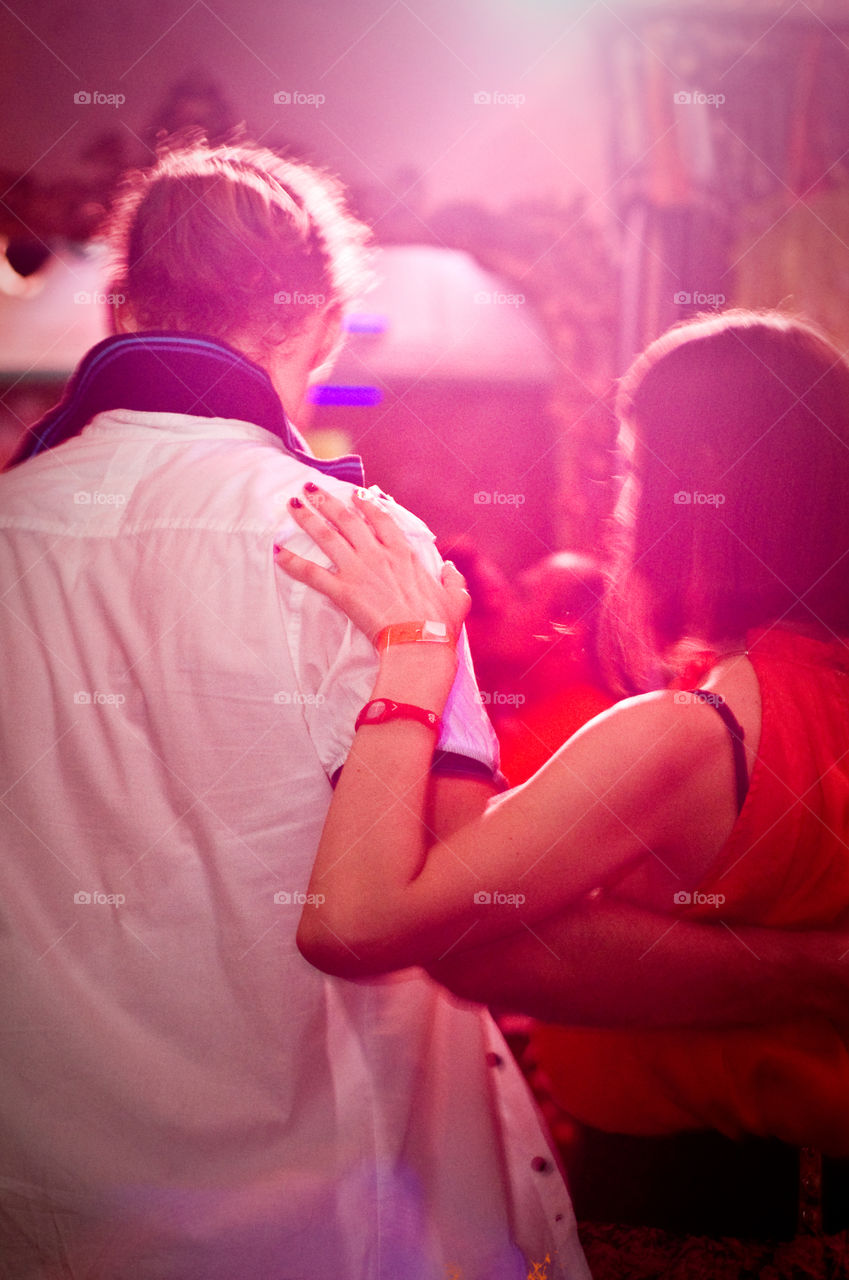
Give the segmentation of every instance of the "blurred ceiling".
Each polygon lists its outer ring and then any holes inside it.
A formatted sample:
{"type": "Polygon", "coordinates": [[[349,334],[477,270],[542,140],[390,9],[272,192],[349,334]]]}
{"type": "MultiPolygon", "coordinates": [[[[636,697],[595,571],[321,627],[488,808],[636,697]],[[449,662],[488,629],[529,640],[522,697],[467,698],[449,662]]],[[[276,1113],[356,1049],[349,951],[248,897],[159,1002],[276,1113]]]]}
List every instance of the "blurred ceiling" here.
{"type": "Polygon", "coordinates": [[[597,125],[604,111],[604,87],[593,78],[593,30],[609,6],[572,0],[351,0],[150,0],[11,0],[0,7],[2,165],[6,170],[44,178],[87,171],[110,147],[141,163],[150,157],[151,123],[162,116],[174,84],[189,75],[215,82],[234,117],[265,143],[286,144],[333,169],[354,186],[373,186],[413,207],[474,198],[500,208],[521,197],[603,190],[603,146],[597,125]]]}

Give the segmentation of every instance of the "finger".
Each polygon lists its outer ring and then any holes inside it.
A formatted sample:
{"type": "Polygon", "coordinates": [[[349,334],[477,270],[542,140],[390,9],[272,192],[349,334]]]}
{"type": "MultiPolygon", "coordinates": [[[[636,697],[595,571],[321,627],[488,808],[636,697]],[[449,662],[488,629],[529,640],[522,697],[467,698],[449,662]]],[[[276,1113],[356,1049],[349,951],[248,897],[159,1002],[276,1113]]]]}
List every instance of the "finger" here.
{"type": "Polygon", "coordinates": [[[319,510],[297,497],[293,497],[288,504],[288,512],[301,529],[308,534],[329,559],[339,568],[349,565],[356,553],[352,543],[343,531],[324,516],[324,503],[319,510]]]}
{"type": "Polygon", "coordinates": [[[471,607],[472,602],[464,577],[452,562],[448,561],[441,566],[441,585],[455,602],[456,616],[456,628],[458,632],[471,607]]]}
{"type": "Polygon", "coordinates": [[[347,591],[341,583],[336,573],[290,551],[284,547],[278,547],[275,554],[275,563],[292,578],[320,592],[339,605],[347,591]]]}
{"type": "Polygon", "coordinates": [[[456,587],[465,591],[468,591],[466,579],[453,562],[447,559],[442,566],[442,581],[444,586],[451,587],[456,587]]]}
{"type": "Polygon", "coordinates": [[[306,504],[334,526],[353,547],[360,548],[369,541],[369,528],[360,514],[347,504],[310,481],[303,488],[303,499],[306,504]]]}
{"type": "Polygon", "coordinates": [[[397,522],[381,503],[365,489],[357,489],[354,495],[354,503],[357,510],[368,524],[376,538],[387,548],[408,549],[410,545],[397,522]]]}

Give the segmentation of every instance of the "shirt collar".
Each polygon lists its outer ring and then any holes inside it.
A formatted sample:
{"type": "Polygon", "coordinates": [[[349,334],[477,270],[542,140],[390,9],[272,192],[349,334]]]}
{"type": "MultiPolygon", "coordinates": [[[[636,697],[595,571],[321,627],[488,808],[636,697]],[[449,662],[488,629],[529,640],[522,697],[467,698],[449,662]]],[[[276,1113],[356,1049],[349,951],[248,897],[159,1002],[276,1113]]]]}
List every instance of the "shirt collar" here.
{"type": "Polygon", "coordinates": [[[72,375],[61,402],[31,428],[12,460],[13,465],[79,434],[97,415],[114,410],[251,423],[276,436],[288,454],[321,472],[360,485],[364,484],[362,462],[355,454],[328,460],[317,460],[286,415],[266,371],[226,344],[204,335],[166,332],[145,332],[110,336],[90,350],[72,375]]]}
{"type": "Polygon", "coordinates": [[[254,423],[241,419],[226,419],[175,413],[114,409],[97,414],[84,428],[85,437],[106,435],[122,427],[122,438],[147,437],[152,433],[187,440],[212,439],[242,439],[261,443],[287,453],[292,453],[280,435],[254,423]]]}

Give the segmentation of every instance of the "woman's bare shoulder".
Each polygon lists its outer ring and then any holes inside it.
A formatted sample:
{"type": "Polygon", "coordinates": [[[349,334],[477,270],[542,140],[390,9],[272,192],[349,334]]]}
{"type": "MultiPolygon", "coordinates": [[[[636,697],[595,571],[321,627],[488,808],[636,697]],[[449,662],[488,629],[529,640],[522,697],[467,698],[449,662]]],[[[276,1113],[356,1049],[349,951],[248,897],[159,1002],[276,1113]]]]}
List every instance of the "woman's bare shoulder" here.
{"type": "Polygon", "coordinates": [[[669,897],[665,890],[680,879],[690,887],[704,875],[731,832],[737,817],[733,752],[725,723],[709,700],[670,690],[653,692],[624,700],[589,722],[561,748],[537,776],[552,794],[557,785],[580,778],[596,806],[603,808],[629,828],[645,856],[627,872],[641,888],[632,899],[655,909],[669,897]]]}
{"type": "Polygon", "coordinates": [[[688,693],[669,690],[661,690],[626,698],[599,714],[577,731],[559,751],[568,755],[576,749],[622,752],[621,760],[632,764],[638,759],[653,760],[668,759],[670,765],[695,755],[721,742],[726,731],[715,710],[705,707],[707,700],[688,693]]]}

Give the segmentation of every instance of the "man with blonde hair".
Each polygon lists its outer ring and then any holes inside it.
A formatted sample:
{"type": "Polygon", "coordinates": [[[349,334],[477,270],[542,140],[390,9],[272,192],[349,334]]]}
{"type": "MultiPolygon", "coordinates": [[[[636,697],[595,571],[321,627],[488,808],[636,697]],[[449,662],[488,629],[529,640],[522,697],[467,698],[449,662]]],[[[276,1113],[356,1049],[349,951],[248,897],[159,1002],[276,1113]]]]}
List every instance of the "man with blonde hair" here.
{"type": "MultiPolygon", "coordinates": [[[[115,334],[86,355],[59,405],[29,432],[0,482],[2,510],[4,761],[0,1019],[5,1077],[0,1106],[0,1278],[30,1280],[67,1275],[138,1280],[522,1280],[536,1264],[547,1278],[587,1275],[567,1193],[523,1082],[488,1014],[455,1001],[420,971],[355,983],[321,975],[299,955],[294,937],[323,820],[377,666],[372,647],[333,605],[274,569],[275,542],[308,552],[286,504],[314,476],[339,495],[363,482],[358,458],[316,461],[294,428],[310,382],[337,345],[341,314],[361,283],[364,230],[345,210],[338,186],[313,170],[247,144],[212,148],[197,140],[164,150],[152,171],[130,177],[115,205],[115,334]]],[[[492,794],[498,763],[463,641],[461,667],[430,776],[430,823],[445,835],[492,794]]],[[[426,526],[391,503],[394,516],[426,562],[440,564],[426,526]]]]}

